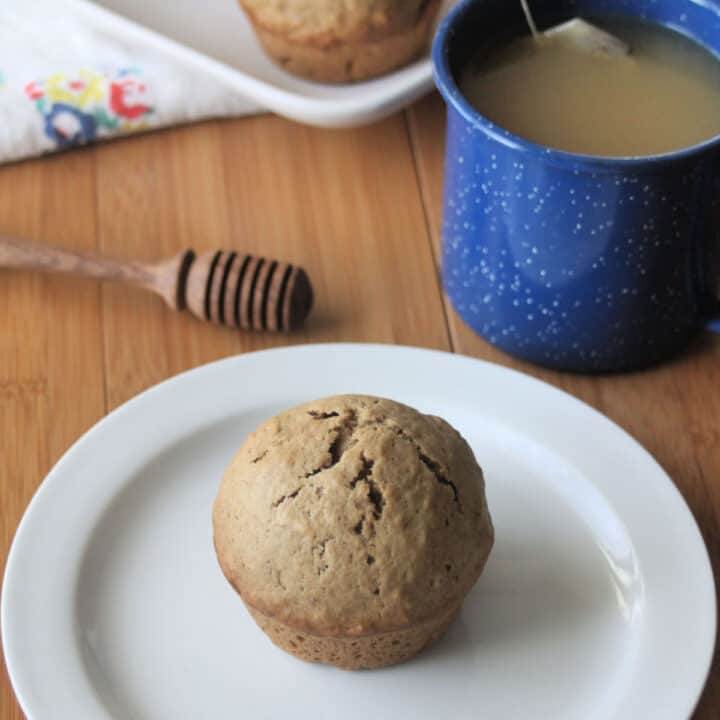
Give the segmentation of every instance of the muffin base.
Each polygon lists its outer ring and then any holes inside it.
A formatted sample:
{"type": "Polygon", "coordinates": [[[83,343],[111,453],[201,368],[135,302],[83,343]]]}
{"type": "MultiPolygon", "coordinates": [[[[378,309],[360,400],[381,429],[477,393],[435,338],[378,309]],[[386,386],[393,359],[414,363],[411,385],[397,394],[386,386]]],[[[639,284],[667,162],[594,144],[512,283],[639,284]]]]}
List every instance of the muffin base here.
{"type": "Polygon", "coordinates": [[[442,636],[459,612],[460,606],[453,607],[439,617],[399,630],[360,636],[333,637],[316,635],[299,630],[280,622],[245,603],[248,610],[258,625],[279,648],[305,661],[335,665],[339,668],[348,670],[371,669],[396,664],[410,659],[442,636]]]}
{"type": "Polygon", "coordinates": [[[250,16],[255,31],[267,55],[290,73],[319,82],[334,83],[346,83],[364,80],[384,74],[410,62],[421,52],[427,43],[432,24],[440,7],[440,0],[431,0],[414,26],[406,30],[375,40],[341,43],[324,46],[308,43],[293,42],[258,23],[250,16]]]}

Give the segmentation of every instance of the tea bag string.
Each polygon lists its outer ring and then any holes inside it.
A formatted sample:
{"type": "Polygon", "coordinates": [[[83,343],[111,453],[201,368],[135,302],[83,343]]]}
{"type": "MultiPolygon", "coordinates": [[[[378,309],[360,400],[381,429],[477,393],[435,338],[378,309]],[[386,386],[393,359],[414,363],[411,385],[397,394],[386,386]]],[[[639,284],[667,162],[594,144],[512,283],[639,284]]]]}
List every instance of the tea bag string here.
{"type": "Polygon", "coordinates": [[[531,31],[532,35],[536,38],[540,35],[536,25],[527,1],[528,0],[519,0],[526,19],[528,25],[531,31]]]}

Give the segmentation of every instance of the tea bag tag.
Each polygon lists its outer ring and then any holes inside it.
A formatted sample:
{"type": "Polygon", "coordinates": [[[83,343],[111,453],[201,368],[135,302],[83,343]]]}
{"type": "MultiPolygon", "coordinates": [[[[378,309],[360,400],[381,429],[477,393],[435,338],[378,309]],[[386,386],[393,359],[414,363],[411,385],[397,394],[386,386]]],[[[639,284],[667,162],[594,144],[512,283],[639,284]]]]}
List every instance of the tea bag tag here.
{"type": "Polygon", "coordinates": [[[612,56],[626,55],[630,53],[630,47],[619,38],[603,30],[580,18],[575,18],[553,27],[543,32],[544,36],[550,38],[560,38],[569,42],[581,49],[591,53],[612,56]]]}
{"type": "Polygon", "coordinates": [[[618,56],[630,54],[630,47],[619,38],[578,17],[550,28],[543,32],[539,32],[528,4],[527,0],[519,0],[527,22],[532,34],[535,39],[542,37],[564,40],[585,52],[610,56],[618,56]]]}

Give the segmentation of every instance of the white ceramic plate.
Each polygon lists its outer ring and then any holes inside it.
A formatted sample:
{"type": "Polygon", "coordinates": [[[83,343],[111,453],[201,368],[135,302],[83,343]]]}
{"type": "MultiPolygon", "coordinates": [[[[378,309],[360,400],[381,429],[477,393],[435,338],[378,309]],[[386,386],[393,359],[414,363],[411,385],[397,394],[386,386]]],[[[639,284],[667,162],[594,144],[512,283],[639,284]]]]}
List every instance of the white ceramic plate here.
{"type": "MultiPolygon", "coordinates": [[[[87,22],[125,34],[165,53],[179,64],[205,71],[228,86],[228,92],[237,92],[248,99],[248,113],[262,108],[304,123],[328,127],[351,126],[375,121],[408,105],[434,87],[429,52],[417,61],[395,72],[367,82],[348,85],[326,85],[301,80],[280,69],[266,57],[236,0],[174,0],[170,2],[149,2],[145,0],[98,0],[98,4],[73,0],[77,13],[83,13],[87,22]]],[[[444,11],[454,0],[445,0],[444,11]]]]}
{"type": "Polygon", "coordinates": [[[570,396],[521,374],[479,361],[442,353],[390,346],[322,345],[274,350],[232,358],[188,372],[147,391],[106,417],[67,452],[43,483],[21,523],[9,557],[2,599],[2,632],[13,687],[30,720],[123,718],[169,720],[287,718],[312,720],[477,718],[670,719],[688,718],[703,686],[715,638],[715,598],[709,560],[695,522],[673,484],[650,456],[616,425],[570,396]],[[343,391],[386,395],[447,418],[468,438],[486,471],[489,502],[498,536],[486,570],[445,639],[411,662],[383,670],[353,673],[304,663],[281,652],[258,630],[217,567],[211,537],[211,505],[222,471],[247,433],[270,414],[302,401],[343,391]]]}

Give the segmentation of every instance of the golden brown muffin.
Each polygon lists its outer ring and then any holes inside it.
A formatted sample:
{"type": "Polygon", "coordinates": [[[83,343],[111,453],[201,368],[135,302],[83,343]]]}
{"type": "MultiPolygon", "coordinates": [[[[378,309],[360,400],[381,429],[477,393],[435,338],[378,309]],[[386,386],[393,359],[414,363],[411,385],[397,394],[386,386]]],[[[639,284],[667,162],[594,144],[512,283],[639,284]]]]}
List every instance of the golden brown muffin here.
{"type": "Polygon", "coordinates": [[[260,626],[278,646],[305,660],[335,664],[343,668],[373,668],[406,660],[442,634],[459,610],[463,599],[481,574],[493,542],[493,530],[485,499],[483,474],[464,438],[446,422],[390,400],[347,394],[305,404],[270,419],[249,436],[225,473],[213,510],[214,540],[220,567],[260,626]]]}
{"type": "Polygon", "coordinates": [[[420,53],[427,41],[441,0],[240,0],[267,54],[291,73],[322,82],[342,83],[367,79],[388,72],[409,62],[420,53]]]}

